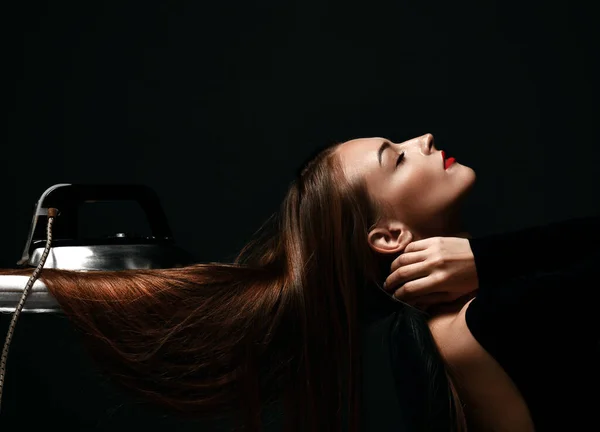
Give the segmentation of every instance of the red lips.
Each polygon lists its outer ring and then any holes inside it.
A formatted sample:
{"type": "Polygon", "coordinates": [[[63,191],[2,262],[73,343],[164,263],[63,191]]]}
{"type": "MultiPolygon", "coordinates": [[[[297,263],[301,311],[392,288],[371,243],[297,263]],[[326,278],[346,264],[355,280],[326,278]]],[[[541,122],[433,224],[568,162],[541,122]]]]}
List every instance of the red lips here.
{"type": "Polygon", "coordinates": [[[444,169],[448,169],[455,161],[455,158],[451,157],[447,159],[446,160],[446,155],[444,151],[441,151],[442,156],[444,164],[444,169]]]}

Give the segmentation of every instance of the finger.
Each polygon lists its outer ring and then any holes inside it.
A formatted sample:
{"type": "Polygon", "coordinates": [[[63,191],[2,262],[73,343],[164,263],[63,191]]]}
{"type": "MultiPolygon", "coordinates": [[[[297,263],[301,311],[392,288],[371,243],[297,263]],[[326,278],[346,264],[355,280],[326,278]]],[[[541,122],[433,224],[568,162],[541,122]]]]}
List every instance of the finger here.
{"type": "Polygon", "coordinates": [[[427,251],[417,251],[408,253],[405,252],[401,254],[396,258],[395,258],[390,267],[390,271],[393,272],[402,266],[404,266],[415,263],[425,261],[427,258],[427,251]]]}
{"type": "Polygon", "coordinates": [[[410,243],[405,247],[404,252],[414,252],[424,250],[428,248],[432,245],[439,241],[439,237],[430,237],[423,239],[417,240],[410,243]]]}
{"type": "Polygon", "coordinates": [[[392,291],[398,288],[403,284],[413,280],[426,277],[429,273],[429,262],[423,261],[400,267],[389,275],[384,282],[384,288],[388,291],[392,291]]]}
{"type": "Polygon", "coordinates": [[[396,290],[393,295],[396,298],[406,302],[431,293],[435,291],[436,283],[430,275],[429,276],[423,277],[413,280],[407,282],[396,290]]]}

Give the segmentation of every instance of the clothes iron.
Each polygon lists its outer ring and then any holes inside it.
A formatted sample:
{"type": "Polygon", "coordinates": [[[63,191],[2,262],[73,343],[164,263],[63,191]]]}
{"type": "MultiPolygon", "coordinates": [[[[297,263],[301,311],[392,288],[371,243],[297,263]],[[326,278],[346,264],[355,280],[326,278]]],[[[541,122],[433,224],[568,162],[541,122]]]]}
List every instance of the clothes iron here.
{"type": "MultiPolygon", "coordinates": [[[[55,221],[52,227],[52,243],[42,268],[51,268],[84,271],[171,268],[193,264],[192,256],[176,245],[166,217],[157,195],[151,188],[141,185],[106,185],[56,184],[45,191],[36,203],[30,229],[21,259],[16,263],[21,267],[38,267],[42,258],[47,240],[46,228],[49,221],[49,209],[56,209],[55,221]],[[84,238],[79,234],[80,214],[83,206],[93,202],[126,201],[136,202],[145,214],[152,235],[145,236],[134,235],[120,232],[101,238],[84,238]]],[[[0,276],[0,311],[14,311],[19,301],[28,278],[24,276],[0,276]]],[[[24,305],[23,311],[37,312],[56,311],[56,302],[52,299],[41,281],[35,281],[24,305]]]]}
{"type": "Polygon", "coordinates": [[[179,267],[191,263],[191,256],[175,245],[165,214],[154,191],[148,187],[140,185],[81,185],[59,184],[51,187],[44,192],[37,203],[30,230],[21,259],[17,265],[34,267],[38,265],[45,243],[45,224],[49,208],[56,208],[59,212],[53,231],[53,241],[52,248],[44,267],[49,268],[76,270],[116,270],[166,268],[179,267]],[[78,214],[81,206],[89,202],[127,200],[136,201],[145,212],[152,232],[151,236],[139,237],[120,232],[105,238],[78,238],[78,214]]]}
{"type": "Polygon", "coordinates": [[[0,312],[12,313],[0,360],[0,403],[4,386],[8,353],[20,312],[61,312],[60,307],[43,282],[38,279],[45,268],[85,271],[104,270],[148,269],[180,267],[193,263],[191,255],[175,245],[167,220],[157,196],[152,189],[141,185],[84,185],[58,184],[46,189],[36,204],[30,230],[21,259],[16,263],[20,266],[34,268],[32,276],[0,275],[0,312]],[[79,235],[78,225],[81,206],[97,201],[136,201],[145,213],[151,230],[151,236],[131,236],[121,233],[103,238],[84,238],[79,235]]]}

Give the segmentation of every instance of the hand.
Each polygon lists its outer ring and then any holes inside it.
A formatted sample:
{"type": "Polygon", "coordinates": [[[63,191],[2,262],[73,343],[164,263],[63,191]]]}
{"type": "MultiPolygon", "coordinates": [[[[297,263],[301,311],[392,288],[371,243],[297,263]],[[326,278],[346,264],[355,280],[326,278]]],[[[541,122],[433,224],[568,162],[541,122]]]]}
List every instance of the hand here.
{"type": "Polygon", "coordinates": [[[468,239],[455,237],[432,237],[412,242],[407,245],[403,252],[394,260],[391,266],[391,273],[385,281],[384,289],[389,292],[393,292],[395,297],[417,307],[428,307],[435,304],[451,302],[474,291],[478,288],[478,281],[474,259],[468,239]]]}

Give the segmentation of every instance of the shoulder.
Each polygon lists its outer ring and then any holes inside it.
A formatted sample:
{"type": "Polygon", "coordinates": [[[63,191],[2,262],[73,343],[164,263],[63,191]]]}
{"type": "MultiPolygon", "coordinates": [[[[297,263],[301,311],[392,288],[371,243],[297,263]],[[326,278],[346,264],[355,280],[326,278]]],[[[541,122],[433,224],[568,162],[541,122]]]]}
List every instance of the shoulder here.
{"type": "Polygon", "coordinates": [[[472,299],[465,303],[456,303],[446,306],[438,311],[428,319],[428,325],[438,348],[442,356],[446,362],[456,366],[467,365],[470,363],[476,363],[483,358],[487,354],[471,333],[467,326],[465,316],[472,299]]]}
{"type": "Polygon", "coordinates": [[[465,303],[455,305],[431,317],[428,322],[429,327],[439,351],[455,379],[458,392],[464,404],[467,416],[474,425],[485,427],[492,425],[499,431],[533,431],[533,423],[526,402],[515,384],[500,365],[477,341],[471,333],[466,322],[466,312],[472,299],[465,303]]]}
{"type": "Polygon", "coordinates": [[[447,365],[460,374],[463,381],[471,381],[473,376],[487,374],[486,380],[490,377],[510,379],[491,355],[484,349],[471,332],[466,321],[466,312],[473,298],[465,303],[448,306],[442,311],[430,317],[428,321],[428,325],[439,351],[447,365]]]}

